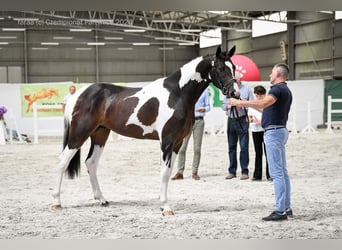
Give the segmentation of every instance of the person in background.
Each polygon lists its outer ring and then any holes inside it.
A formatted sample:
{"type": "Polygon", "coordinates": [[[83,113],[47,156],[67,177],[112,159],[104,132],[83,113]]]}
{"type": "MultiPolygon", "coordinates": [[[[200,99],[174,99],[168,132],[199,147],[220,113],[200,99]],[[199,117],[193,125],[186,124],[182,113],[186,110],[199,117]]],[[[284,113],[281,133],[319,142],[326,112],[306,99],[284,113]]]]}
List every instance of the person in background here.
{"type": "Polygon", "coordinates": [[[2,129],[1,133],[3,134],[5,141],[9,141],[11,138],[18,141],[25,141],[29,143],[31,142],[31,141],[26,134],[19,134],[16,130],[7,128],[7,124],[4,116],[6,112],[7,114],[7,108],[4,106],[0,106],[0,129],[2,129]]]}
{"type": "MultiPolygon", "coordinates": [[[[263,157],[263,152],[265,152],[266,164],[266,176],[267,180],[271,181],[272,180],[269,174],[269,170],[267,160],[267,156],[263,136],[264,138],[264,130],[261,125],[262,116],[261,112],[253,108],[249,108],[248,113],[250,121],[250,126],[252,133],[253,142],[255,151],[255,166],[252,181],[262,181],[263,157]]],[[[254,88],[254,93],[257,100],[263,99],[266,95],[266,90],[263,86],[259,85],[254,88]]]]}
{"type": "Polygon", "coordinates": [[[4,115],[7,111],[7,108],[4,106],[0,106],[0,126],[1,132],[0,130],[1,135],[1,139],[3,135],[4,138],[2,139],[7,140],[7,127],[5,122],[4,115]]]}
{"type": "Polygon", "coordinates": [[[275,221],[286,220],[288,217],[293,215],[291,207],[291,187],[290,180],[287,169],[286,158],[286,150],[285,146],[288,139],[289,132],[286,127],[288,119],[288,116],[292,102],[292,94],[286,83],[289,75],[289,69],[287,65],[283,63],[279,63],[274,66],[270,75],[271,88],[267,95],[263,99],[250,101],[244,100],[230,99],[231,105],[236,105],[246,107],[251,107],[262,111],[262,126],[265,130],[264,140],[266,148],[270,174],[273,180],[275,201],[275,209],[270,215],[263,218],[266,221],[275,221]]]}
{"type": "Polygon", "coordinates": [[[206,89],[199,98],[195,105],[195,111],[194,113],[195,117],[195,121],[191,131],[188,136],[183,139],[183,142],[178,154],[178,170],[174,177],[170,178],[173,180],[179,180],[183,179],[183,173],[185,168],[186,152],[189,140],[193,133],[193,145],[194,151],[192,167],[192,178],[195,180],[200,180],[200,175],[199,177],[198,172],[201,156],[201,151],[202,141],[204,130],[205,125],[204,118],[205,114],[210,111],[210,105],[208,89],[206,89]]]}
{"type": "MultiPolygon", "coordinates": [[[[239,106],[232,107],[229,100],[224,96],[222,104],[222,108],[226,113],[227,117],[228,115],[227,130],[228,147],[229,155],[229,162],[228,174],[224,179],[232,179],[236,177],[237,167],[237,149],[238,141],[240,144],[240,156],[241,174],[240,179],[243,180],[249,179],[249,172],[248,168],[249,162],[249,131],[248,110],[239,106]]],[[[240,99],[247,100],[253,100],[254,98],[252,90],[246,85],[242,84],[241,80],[242,76],[236,72],[235,76],[239,89],[240,99]]]]}
{"type": "Polygon", "coordinates": [[[76,87],[73,85],[72,84],[69,88],[69,94],[64,97],[62,103],[62,110],[64,114],[66,104],[71,95],[73,95],[76,91],[76,87]]]}

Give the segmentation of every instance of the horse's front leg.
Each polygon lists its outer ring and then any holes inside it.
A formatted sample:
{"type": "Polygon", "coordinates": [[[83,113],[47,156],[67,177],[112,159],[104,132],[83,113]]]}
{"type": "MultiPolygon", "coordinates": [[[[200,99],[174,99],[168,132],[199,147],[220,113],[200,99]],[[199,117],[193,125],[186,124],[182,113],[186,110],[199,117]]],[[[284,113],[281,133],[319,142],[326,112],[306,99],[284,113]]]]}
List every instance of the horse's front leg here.
{"type": "Polygon", "coordinates": [[[165,216],[175,215],[174,214],[168,203],[167,196],[168,182],[169,184],[170,177],[172,173],[173,165],[177,155],[173,152],[168,155],[162,152],[161,157],[161,184],[160,197],[162,214],[165,216]]]}

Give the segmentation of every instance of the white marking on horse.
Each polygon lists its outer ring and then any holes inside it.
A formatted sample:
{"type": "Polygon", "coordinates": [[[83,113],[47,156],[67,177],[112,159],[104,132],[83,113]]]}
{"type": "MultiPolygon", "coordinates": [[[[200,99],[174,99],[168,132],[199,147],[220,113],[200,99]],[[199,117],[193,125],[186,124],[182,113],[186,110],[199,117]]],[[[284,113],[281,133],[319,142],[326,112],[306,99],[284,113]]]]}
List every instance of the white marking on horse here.
{"type": "Polygon", "coordinates": [[[195,71],[196,67],[203,59],[203,57],[199,57],[194,59],[180,68],[181,72],[181,77],[179,83],[180,88],[184,87],[189,81],[190,80],[197,80],[195,81],[200,82],[203,80],[200,74],[200,73],[195,71]]]}
{"type": "Polygon", "coordinates": [[[100,200],[101,204],[105,204],[107,202],[106,201],[101,192],[96,173],[99,160],[104,148],[98,145],[94,145],[93,151],[91,157],[86,160],[86,164],[88,171],[92,188],[94,195],[95,200],[100,200]]]}
{"type": "Polygon", "coordinates": [[[233,69],[233,66],[231,62],[227,61],[225,61],[226,66],[230,69],[232,77],[233,76],[235,76],[233,69]]]}
{"type": "Polygon", "coordinates": [[[138,97],[139,101],[133,113],[132,113],[127,121],[126,126],[133,124],[138,126],[143,129],[143,135],[151,133],[156,129],[160,135],[161,130],[166,121],[173,115],[174,110],[168,107],[167,102],[169,98],[169,92],[164,88],[162,83],[166,78],[161,78],[144,87],[139,91],[133,95],[126,98],[138,97]],[[139,111],[144,104],[152,98],[157,98],[159,102],[158,116],[156,121],[152,124],[147,126],[145,125],[139,120],[138,115],[139,111]]]}
{"type": "Polygon", "coordinates": [[[71,121],[72,117],[72,113],[77,100],[78,100],[79,97],[90,85],[86,86],[85,86],[78,90],[72,95],[69,98],[66,105],[65,110],[65,118],[69,121],[71,121]]]}
{"type": "MultiPolygon", "coordinates": [[[[233,66],[231,62],[227,61],[225,63],[228,68],[230,69],[232,77],[233,76],[235,76],[233,69],[233,66]]],[[[240,91],[237,83],[235,81],[234,84],[235,95],[239,96],[240,95],[240,91]]]]}

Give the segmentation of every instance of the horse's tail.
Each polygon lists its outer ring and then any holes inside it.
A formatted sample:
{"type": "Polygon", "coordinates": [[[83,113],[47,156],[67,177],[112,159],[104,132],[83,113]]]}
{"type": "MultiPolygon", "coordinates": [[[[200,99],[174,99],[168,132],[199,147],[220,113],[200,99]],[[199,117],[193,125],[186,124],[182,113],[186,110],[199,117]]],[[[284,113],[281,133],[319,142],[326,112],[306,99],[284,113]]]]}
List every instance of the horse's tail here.
{"type": "MultiPolygon", "coordinates": [[[[67,167],[66,172],[69,178],[72,179],[79,175],[80,169],[80,149],[77,150],[77,151],[70,161],[67,167]]],[[[63,145],[63,149],[67,146],[69,139],[69,130],[70,124],[68,120],[68,119],[65,118],[64,121],[64,132],[63,145]]]]}

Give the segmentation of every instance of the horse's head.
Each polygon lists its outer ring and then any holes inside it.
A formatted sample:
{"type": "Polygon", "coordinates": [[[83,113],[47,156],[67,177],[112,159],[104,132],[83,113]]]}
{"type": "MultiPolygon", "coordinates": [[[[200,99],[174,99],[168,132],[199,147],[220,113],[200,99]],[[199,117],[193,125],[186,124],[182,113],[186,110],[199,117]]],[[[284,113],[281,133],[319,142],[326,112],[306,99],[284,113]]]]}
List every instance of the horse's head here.
{"type": "Polygon", "coordinates": [[[237,85],[235,77],[235,66],[231,60],[231,58],[235,52],[235,46],[232,47],[229,52],[222,52],[220,45],[217,49],[215,58],[212,62],[212,68],[210,72],[210,76],[213,83],[217,88],[221,89],[222,93],[228,97],[228,98],[236,96],[236,86],[233,85],[237,85]]]}

